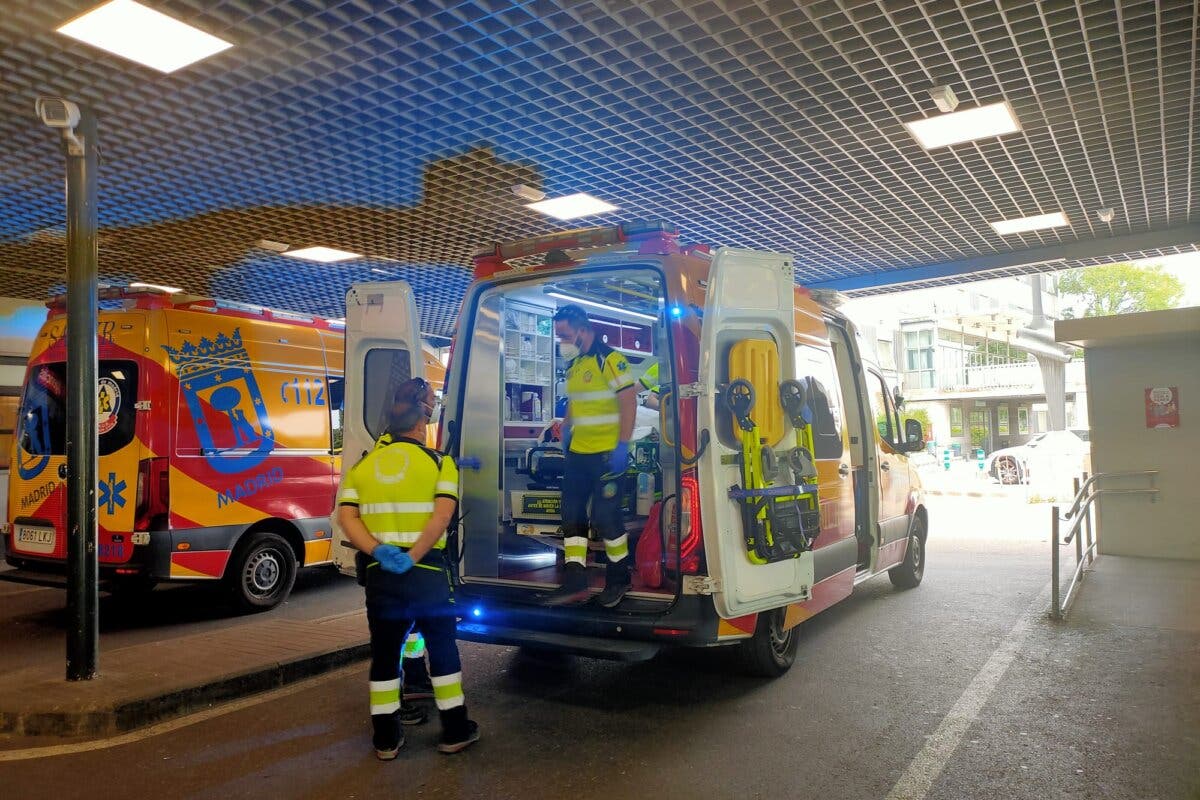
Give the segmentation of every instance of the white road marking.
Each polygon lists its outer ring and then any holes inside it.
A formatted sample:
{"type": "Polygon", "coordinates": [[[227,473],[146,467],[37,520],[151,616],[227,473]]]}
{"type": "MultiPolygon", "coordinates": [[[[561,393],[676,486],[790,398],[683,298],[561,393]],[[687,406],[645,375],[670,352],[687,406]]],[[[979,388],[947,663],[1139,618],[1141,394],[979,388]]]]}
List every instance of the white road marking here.
{"type": "Polygon", "coordinates": [[[1035,620],[1046,615],[1050,597],[1050,585],[1048,584],[1026,609],[998,647],[975,676],[888,794],[885,800],[921,800],[925,798],[969,728],[976,719],[1025,641],[1035,620]]]}
{"type": "Polygon", "coordinates": [[[354,664],[320,676],[298,682],[282,688],[211,708],[106,739],[68,744],[4,751],[0,751],[0,763],[21,761],[76,754],[113,748],[145,740],[260,704],[289,696],[363,668],[363,664],[354,664]]]}

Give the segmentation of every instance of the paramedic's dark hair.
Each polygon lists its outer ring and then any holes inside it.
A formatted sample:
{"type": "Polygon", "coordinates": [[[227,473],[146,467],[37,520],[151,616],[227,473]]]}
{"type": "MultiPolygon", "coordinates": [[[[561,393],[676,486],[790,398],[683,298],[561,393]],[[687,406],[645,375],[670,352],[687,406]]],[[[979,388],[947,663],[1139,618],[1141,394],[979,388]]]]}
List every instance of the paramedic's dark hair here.
{"type": "Polygon", "coordinates": [[[388,417],[388,431],[394,435],[410,431],[422,420],[428,418],[423,405],[431,386],[422,378],[414,378],[401,383],[394,393],[392,405],[388,417]]]}
{"type": "Polygon", "coordinates": [[[577,305],[569,304],[563,306],[557,310],[553,317],[554,322],[566,321],[573,328],[577,330],[593,330],[593,325],[586,313],[577,305]]]}

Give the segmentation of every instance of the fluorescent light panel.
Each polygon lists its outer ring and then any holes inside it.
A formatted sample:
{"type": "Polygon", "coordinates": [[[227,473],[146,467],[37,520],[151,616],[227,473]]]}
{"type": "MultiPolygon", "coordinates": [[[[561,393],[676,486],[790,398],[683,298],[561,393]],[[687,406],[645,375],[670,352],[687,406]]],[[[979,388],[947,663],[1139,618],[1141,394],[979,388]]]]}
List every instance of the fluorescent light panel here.
{"type": "Polygon", "coordinates": [[[170,294],[178,293],[182,291],[180,288],[141,282],[133,282],[129,284],[129,288],[141,288],[157,290],[170,294]]]}
{"type": "Polygon", "coordinates": [[[527,204],[526,207],[560,220],[567,220],[596,215],[615,211],[619,208],[585,193],[574,194],[527,204]]]}
{"type": "Polygon", "coordinates": [[[652,322],[657,321],[658,317],[638,312],[607,305],[568,294],[555,291],[545,291],[545,295],[567,301],[571,303],[589,307],[616,316],[627,316],[652,322]]]}
{"type": "Polygon", "coordinates": [[[1050,214],[1046,214],[1011,220],[1003,220],[990,223],[996,233],[1002,236],[1064,226],[1069,225],[1069,221],[1063,212],[1055,212],[1050,214]]]}
{"type": "Polygon", "coordinates": [[[165,73],[169,73],[231,47],[230,43],[131,0],[112,0],[59,27],[58,32],[101,49],[165,73]]]}
{"type": "Polygon", "coordinates": [[[1006,101],[917,120],[905,123],[910,132],[926,150],[932,149],[988,137],[992,137],[1020,131],[1021,127],[1010,105],[1006,101]]]}
{"type": "Polygon", "coordinates": [[[296,250],[292,250],[282,253],[286,256],[324,263],[332,263],[363,257],[360,254],[322,246],[315,246],[296,250]]]}

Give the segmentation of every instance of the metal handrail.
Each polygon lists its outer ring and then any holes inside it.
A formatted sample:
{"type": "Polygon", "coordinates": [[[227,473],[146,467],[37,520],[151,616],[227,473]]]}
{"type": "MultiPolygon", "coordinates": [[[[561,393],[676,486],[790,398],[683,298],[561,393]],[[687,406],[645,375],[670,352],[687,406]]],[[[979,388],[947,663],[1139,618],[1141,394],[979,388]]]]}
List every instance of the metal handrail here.
{"type": "Polygon", "coordinates": [[[1128,472],[1099,473],[1090,477],[1084,472],[1082,484],[1079,478],[1074,479],[1075,497],[1066,515],[1060,517],[1058,505],[1052,506],[1052,602],[1051,617],[1060,620],[1064,618],[1074,591],[1083,579],[1085,566],[1093,565],[1098,545],[1098,534],[1094,539],[1092,524],[1092,507],[1096,498],[1102,495],[1149,495],[1151,502],[1155,502],[1160,491],[1155,486],[1157,470],[1128,472]],[[1076,564],[1065,594],[1060,597],[1060,546],[1075,542],[1076,564]],[[1150,488],[1117,490],[1094,487],[1100,478],[1113,479],[1132,477],[1149,477],[1150,488]],[[1074,519],[1065,539],[1060,538],[1060,521],[1074,519]],[[1086,533],[1087,545],[1085,549],[1080,533],[1082,525],[1086,533]]]}
{"type": "Polygon", "coordinates": [[[1098,473],[1089,477],[1084,473],[1085,479],[1082,484],[1076,484],[1076,494],[1071,508],[1064,517],[1064,519],[1071,519],[1074,514],[1078,512],[1080,503],[1087,489],[1101,478],[1112,479],[1145,476],[1151,477],[1151,488],[1154,488],[1154,479],[1159,470],[1147,470],[1145,471],[1131,471],[1107,473],[1098,473]]]}

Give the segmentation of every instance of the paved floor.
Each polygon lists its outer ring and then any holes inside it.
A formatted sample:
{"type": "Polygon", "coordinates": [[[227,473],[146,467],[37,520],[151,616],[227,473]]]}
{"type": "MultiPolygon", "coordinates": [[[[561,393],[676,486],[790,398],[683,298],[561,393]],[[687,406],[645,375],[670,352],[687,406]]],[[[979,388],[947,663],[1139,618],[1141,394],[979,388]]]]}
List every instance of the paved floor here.
{"type": "MultiPolygon", "coordinates": [[[[633,666],[581,660],[533,661],[510,649],[463,645],[468,699],[485,739],[462,755],[447,758],[434,752],[435,725],[416,729],[397,763],[378,764],[369,751],[364,668],[356,667],[265,697],[111,742],[33,754],[0,752],[0,794],[5,798],[351,798],[642,798],[1005,798],[1196,798],[1200,789],[1200,695],[1196,692],[1199,634],[1150,611],[1134,618],[1091,611],[1090,597],[1127,583],[1121,576],[1093,575],[1065,626],[1045,620],[1048,552],[1044,507],[947,497],[931,501],[933,520],[925,584],[915,590],[897,593],[884,578],[865,585],[855,597],[806,624],[799,663],[776,682],[738,677],[722,651],[681,652],[633,666]]],[[[1195,580],[1185,569],[1178,581],[1195,580]]]]}

